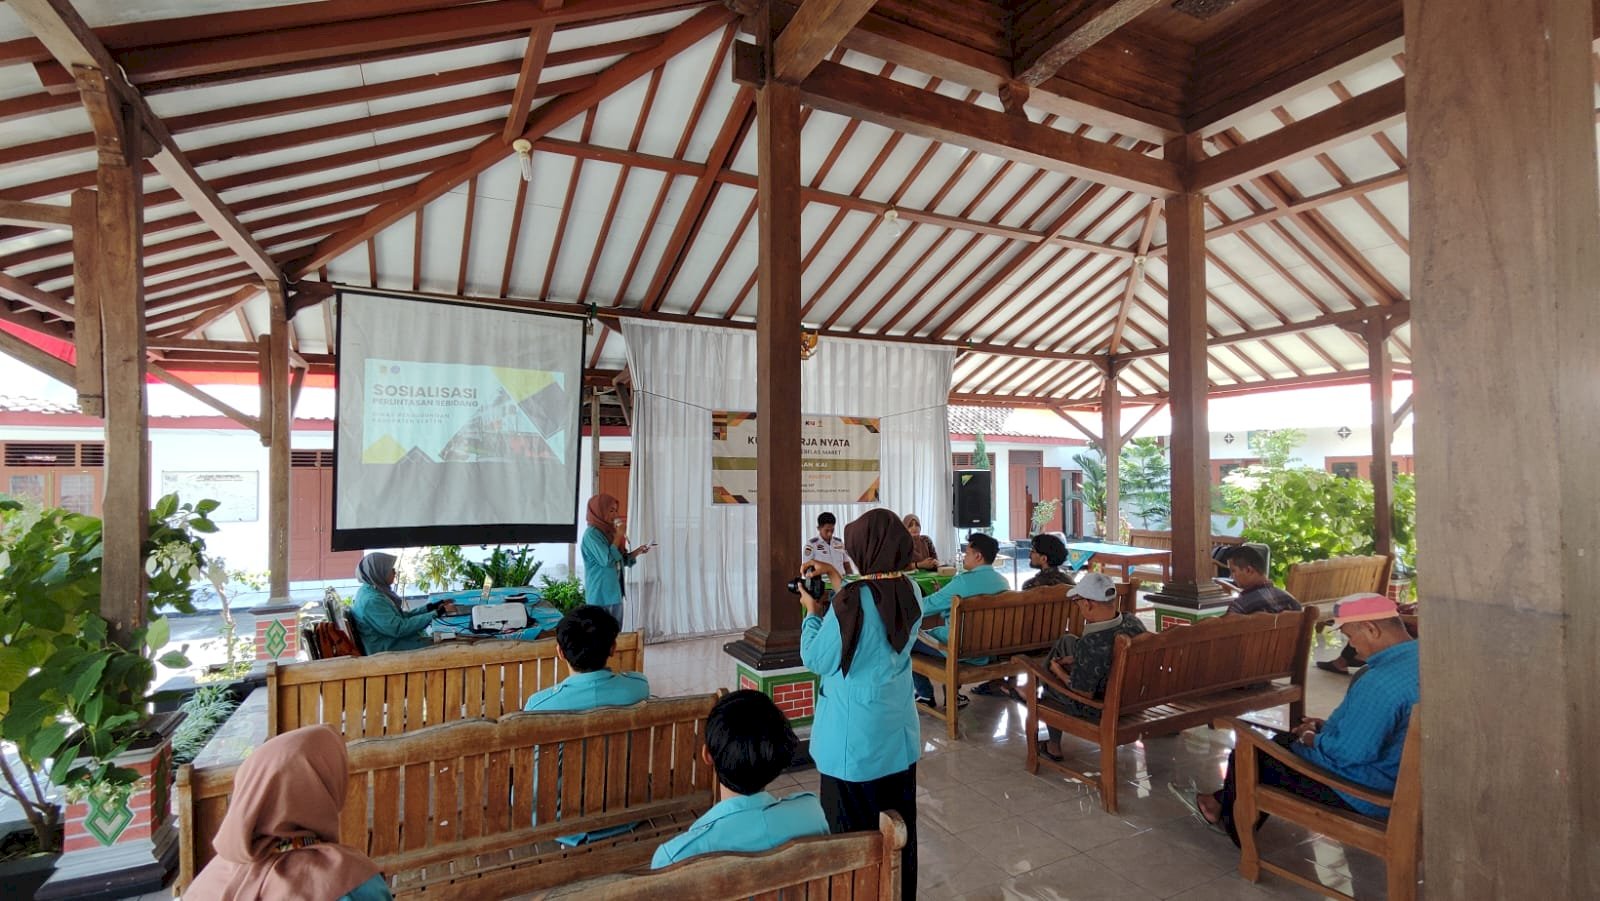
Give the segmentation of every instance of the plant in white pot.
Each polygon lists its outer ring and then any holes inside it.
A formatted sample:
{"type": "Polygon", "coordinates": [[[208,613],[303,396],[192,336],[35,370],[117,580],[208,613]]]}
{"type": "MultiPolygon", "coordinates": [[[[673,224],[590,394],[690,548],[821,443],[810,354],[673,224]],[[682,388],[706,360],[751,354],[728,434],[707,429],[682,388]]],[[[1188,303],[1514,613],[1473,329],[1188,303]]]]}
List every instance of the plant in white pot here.
{"type": "MultiPolygon", "coordinates": [[[[166,801],[170,780],[170,716],[163,722],[149,716],[149,696],[157,662],[175,668],[189,665],[182,651],[164,651],[171,632],[163,611],[191,612],[191,588],[206,564],[203,534],[216,531],[207,515],[218,506],[213,500],[187,506],[169,494],[150,512],[149,536],[144,547],[148,585],[146,616],[125,648],[110,640],[108,623],[101,613],[102,522],[97,518],[58,510],[31,509],[14,501],[0,501],[0,738],[15,748],[16,762],[0,758],[0,791],[21,805],[41,851],[65,850],[67,854],[115,845],[129,837],[155,842],[162,831],[171,832],[166,801]],[[66,797],[66,811],[48,788],[60,786],[66,797]]],[[[68,861],[63,857],[55,876],[61,876],[68,861]]]]}

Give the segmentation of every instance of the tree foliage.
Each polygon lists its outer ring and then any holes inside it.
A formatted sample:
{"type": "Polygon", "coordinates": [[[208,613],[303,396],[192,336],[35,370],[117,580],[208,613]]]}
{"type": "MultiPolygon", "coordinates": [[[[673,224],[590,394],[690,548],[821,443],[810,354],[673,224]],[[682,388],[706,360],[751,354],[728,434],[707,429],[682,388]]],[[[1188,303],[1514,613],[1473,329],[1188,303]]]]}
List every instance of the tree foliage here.
{"type": "Polygon", "coordinates": [[[1165,526],[1171,518],[1171,470],[1166,450],[1155,438],[1137,438],[1126,443],[1119,456],[1119,496],[1123,513],[1139,518],[1141,527],[1165,526]]]}

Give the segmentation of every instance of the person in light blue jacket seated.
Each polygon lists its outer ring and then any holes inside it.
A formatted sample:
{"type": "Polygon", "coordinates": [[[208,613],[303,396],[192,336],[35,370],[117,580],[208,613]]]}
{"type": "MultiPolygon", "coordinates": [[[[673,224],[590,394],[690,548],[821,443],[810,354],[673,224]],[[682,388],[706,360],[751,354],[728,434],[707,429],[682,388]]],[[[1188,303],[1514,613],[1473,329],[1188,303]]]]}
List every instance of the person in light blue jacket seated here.
{"type": "MultiPolygon", "coordinates": [[[[613,672],[606,665],[615,648],[621,625],[605,608],[584,605],[566,614],[556,628],[557,655],[572,668],[572,674],[557,684],[531,695],[524,704],[524,711],[538,713],[582,712],[600,708],[628,706],[644,700],[650,695],[646,676],[636,672],[613,672]]],[[[638,824],[627,823],[590,832],[561,836],[556,841],[571,847],[631,831],[638,824]]],[[[558,751],[556,767],[563,765],[558,751]]]]}
{"type": "MultiPolygon", "coordinates": [[[[949,615],[955,597],[968,598],[999,593],[1010,589],[1009,582],[992,566],[998,554],[998,542],[991,536],[981,533],[973,533],[968,536],[963,556],[964,570],[937,592],[923,598],[921,605],[923,616],[949,615]]],[[[928,677],[913,672],[916,702],[932,707],[936,704],[932,683],[928,677]]],[[[918,640],[913,652],[939,657],[944,654],[928,642],[918,640]]],[[[930,636],[942,643],[948,641],[948,625],[942,625],[926,631],[930,636]]],[[[966,706],[970,699],[965,694],[957,693],[957,708],[966,706]]],[[[975,658],[966,662],[981,664],[988,660],[975,658]]]]}
{"type": "Polygon", "coordinates": [[[620,626],[615,618],[603,608],[585,605],[577,608],[563,617],[556,629],[557,654],[572,669],[572,674],[557,684],[530,695],[523,708],[529,712],[580,712],[602,707],[627,706],[646,699],[649,694],[648,680],[641,672],[614,672],[605,665],[615,649],[620,626]]]}
{"type": "Polygon", "coordinates": [[[715,704],[707,720],[702,760],[714,769],[719,783],[718,802],[681,834],[658,847],[652,858],[652,868],[662,868],[697,855],[719,852],[758,852],[773,849],[794,839],[829,834],[829,825],[816,795],[805,791],[779,799],[764,790],[791,762],[800,742],[783,713],[767,695],[755,690],[739,690],[725,696],[715,704]]]}
{"type": "MultiPolygon", "coordinates": [[[[807,614],[801,624],[801,661],[820,678],[810,750],[819,772],[821,802],[833,833],[878,829],[880,813],[895,811],[906,825],[907,843],[902,852],[902,898],[917,898],[916,764],[921,748],[920,722],[911,691],[910,651],[922,615],[913,583],[903,573],[913,564],[913,546],[910,532],[892,512],[881,508],[869,511],[845,527],[845,547],[863,577],[842,584],[829,603],[799,590],[807,614]]],[[[827,569],[815,560],[802,570],[804,576],[827,569]]]]}
{"type": "Polygon", "coordinates": [[[436,616],[455,614],[459,608],[441,600],[417,610],[408,610],[404,602],[394,590],[396,556],[385,553],[369,553],[358,563],[357,574],[361,583],[351,608],[364,654],[395,650],[411,650],[429,646],[433,643],[426,630],[436,616]]]}
{"type": "Polygon", "coordinates": [[[623,572],[651,549],[649,545],[627,549],[620,501],[607,493],[591,497],[586,508],[586,521],[588,525],[581,540],[580,548],[584,569],[583,577],[585,600],[587,604],[603,607],[620,623],[623,618],[623,603],[625,596],[623,572]]]}

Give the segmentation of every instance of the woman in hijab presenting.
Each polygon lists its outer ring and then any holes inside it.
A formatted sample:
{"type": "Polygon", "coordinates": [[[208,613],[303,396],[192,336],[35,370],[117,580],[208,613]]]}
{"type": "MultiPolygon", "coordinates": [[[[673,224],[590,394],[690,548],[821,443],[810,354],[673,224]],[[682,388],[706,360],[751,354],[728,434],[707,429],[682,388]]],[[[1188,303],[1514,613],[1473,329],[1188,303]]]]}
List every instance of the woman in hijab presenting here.
{"type": "Polygon", "coordinates": [[[339,844],[340,813],[346,796],[348,764],[344,740],[328,726],[316,725],[294,730],[268,740],[245,759],[236,773],[228,809],[213,841],[216,854],[182,896],[188,901],[387,901],[393,897],[377,867],[364,854],[339,844]]]}
{"type": "Polygon", "coordinates": [[[874,509],[845,527],[845,549],[862,573],[862,578],[844,583],[828,564],[812,562],[805,573],[824,572],[839,586],[830,605],[801,591],[807,614],[801,626],[801,661],[821,679],[809,748],[820,774],[820,799],[833,833],[877,829],[879,812],[893,810],[905,821],[908,841],[902,854],[903,898],[915,899],[917,879],[915,768],[920,749],[920,728],[912,692],[910,654],[922,613],[912,583],[900,573],[912,564],[912,536],[890,510],[874,509]]]}
{"type": "Polygon", "coordinates": [[[428,646],[432,643],[425,630],[438,612],[453,613],[454,606],[441,601],[415,611],[409,610],[393,588],[397,558],[393,554],[371,553],[363,557],[356,572],[361,583],[351,609],[365,653],[370,654],[392,650],[410,650],[428,646]]]}
{"type": "Polygon", "coordinates": [[[591,498],[586,509],[587,528],[580,543],[584,569],[584,594],[586,604],[603,607],[621,623],[623,616],[622,606],[625,593],[622,571],[651,549],[648,545],[628,550],[618,500],[609,494],[600,494],[591,498]]]}

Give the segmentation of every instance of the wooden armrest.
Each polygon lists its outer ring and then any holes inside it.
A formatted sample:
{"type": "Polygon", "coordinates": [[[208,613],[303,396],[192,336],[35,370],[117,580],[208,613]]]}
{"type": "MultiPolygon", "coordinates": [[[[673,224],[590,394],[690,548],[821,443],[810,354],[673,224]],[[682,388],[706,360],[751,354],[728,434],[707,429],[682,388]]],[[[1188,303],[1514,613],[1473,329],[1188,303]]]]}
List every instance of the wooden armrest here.
{"type": "Polygon", "coordinates": [[[1104,710],[1103,703],[1071,689],[1044,666],[1040,665],[1037,661],[1030,657],[1020,655],[1012,659],[1019,661],[1019,665],[1042,685],[1050,688],[1080,703],[1098,710],[1104,710]]]}
{"type": "Polygon", "coordinates": [[[917,639],[933,647],[943,653],[946,657],[950,656],[948,645],[938,639],[927,631],[920,631],[917,636],[917,639]]]}
{"type": "Polygon", "coordinates": [[[1236,750],[1247,745],[1256,748],[1296,772],[1309,777],[1347,795],[1387,808],[1393,805],[1393,797],[1370,788],[1352,783],[1263,736],[1246,723],[1235,718],[1223,718],[1215,724],[1220,728],[1231,728],[1236,734],[1236,750]]]}

